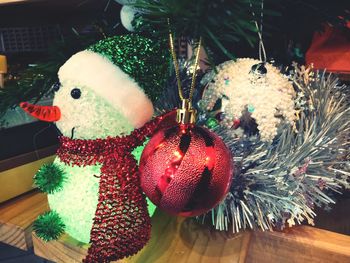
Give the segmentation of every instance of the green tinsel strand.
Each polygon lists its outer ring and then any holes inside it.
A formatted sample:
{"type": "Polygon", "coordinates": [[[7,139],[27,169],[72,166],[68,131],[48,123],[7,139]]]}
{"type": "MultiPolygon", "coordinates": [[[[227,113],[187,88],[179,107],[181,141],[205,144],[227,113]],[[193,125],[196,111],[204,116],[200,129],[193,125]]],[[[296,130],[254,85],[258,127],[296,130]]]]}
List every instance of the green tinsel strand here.
{"type": "Polygon", "coordinates": [[[33,230],[35,231],[36,235],[42,239],[47,242],[52,240],[56,240],[63,234],[65,227],[65,226],[60,217],[58,213],[54,211],[48,211],[41,215],[37,218],[33,225],[33,230]]]}
{"type": "Polygon", "coordinates": [[[58,191],[62,189],[63,183],[65,180],[65,175],[63,171],[57,165],[52,163],[53,164],[44,164],[39,170],[34,177],[34,182],[37,187],[42,191],[51,194],[58,191]]]}

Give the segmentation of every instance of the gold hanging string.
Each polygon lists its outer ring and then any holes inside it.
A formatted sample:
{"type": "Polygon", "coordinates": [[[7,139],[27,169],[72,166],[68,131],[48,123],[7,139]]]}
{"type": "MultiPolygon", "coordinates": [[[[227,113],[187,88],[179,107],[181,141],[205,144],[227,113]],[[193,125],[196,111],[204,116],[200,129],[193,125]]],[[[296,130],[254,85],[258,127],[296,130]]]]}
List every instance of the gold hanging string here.
{"type": "MultiPolygon", "coordinates": [[[[179,96],[181,100],[185,100],[183,93],[182,85],[181,83],[179,66],[175,50],[174,43],[174,39],[173,35],[171,31],[170,23],[170,19],[168,19],[169,33],[169,39],[170,49],[173,61],[177,82],[179,96]]],[[[190,89],[189,96],[187,100],[191,102],[193,95],[196,82],[197,66],[198,68],[199,60],[199,55],[201,46],[202,38],[200,37],[198,44],[198,45],[195,58],[194,69],[192,75],[192,77],[190,89]]]]}

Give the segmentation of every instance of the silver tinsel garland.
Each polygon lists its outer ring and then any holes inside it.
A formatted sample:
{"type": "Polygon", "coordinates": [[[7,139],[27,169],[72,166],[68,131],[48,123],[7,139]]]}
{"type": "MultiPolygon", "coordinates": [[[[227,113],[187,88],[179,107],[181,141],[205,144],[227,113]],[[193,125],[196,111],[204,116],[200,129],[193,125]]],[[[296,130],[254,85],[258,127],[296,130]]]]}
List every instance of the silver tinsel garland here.
{"type": "MultiPolygon", "coordinates": [[[[290,226],[300,223],[306,219],[308,224],[312,224],[315,216],[314,206],[326,206],[336,202],[330,197],[333,192],[340,192],[345,188],[349,188],[349,171],[347,154],[349,142],[350,118],[350,109],[347,105],[343,86],[338,86],[338,81],[335,77],[312,71],[295,65],[291,78],[298,93],[300,110],[298,119],[295,126],[285,125],[280,128],[277,136],[272,143],[263,143],[258,137],[244,136],[238,138],[233,136],[232,131],[218,126],[215,130],[223,139],[233,154],[236,168],[231,190],[225,200],[217,207],[211,211],[211,220],[216,229],[237,231],[248,228],[267,230],[280,229],[284,228],[286,223],[290,226]]],[[[201,217],[203,221],[208,215],[201,217]]]]}

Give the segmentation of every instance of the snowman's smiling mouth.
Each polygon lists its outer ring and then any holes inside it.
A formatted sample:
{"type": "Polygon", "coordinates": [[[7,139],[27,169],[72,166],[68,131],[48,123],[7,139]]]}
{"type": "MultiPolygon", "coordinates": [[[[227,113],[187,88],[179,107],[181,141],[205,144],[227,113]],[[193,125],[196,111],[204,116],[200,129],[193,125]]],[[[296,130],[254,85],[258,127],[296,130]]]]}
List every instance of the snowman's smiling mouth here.
{"type": "Polygon", "coordinates": [[[74,137],[74,132],[76,128],[77,127],[73,127],[71,131],[71,137],[69,138],[73,139],[74,137]]]}

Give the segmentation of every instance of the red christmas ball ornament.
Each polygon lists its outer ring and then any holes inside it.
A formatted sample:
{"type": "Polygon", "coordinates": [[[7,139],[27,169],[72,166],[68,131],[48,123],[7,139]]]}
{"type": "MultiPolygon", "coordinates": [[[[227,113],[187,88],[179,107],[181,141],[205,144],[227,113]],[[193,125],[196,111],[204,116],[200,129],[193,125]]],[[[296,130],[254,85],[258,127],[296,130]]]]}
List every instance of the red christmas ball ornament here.
{"type": "Polygon", "coordinates": [[[225,196],[229,190],[233,175],[233,164],[230,152],[222,140],[216,134],[205,128],[193,125],[178,124],[178,125],[160,130],[154,135],[146,146],[142,154],[140,162],[141,186],[147,197],[156,205],[161,209],[173,215],[190,216],[196,216],[205,213],[217,205],[225,196]]]}

